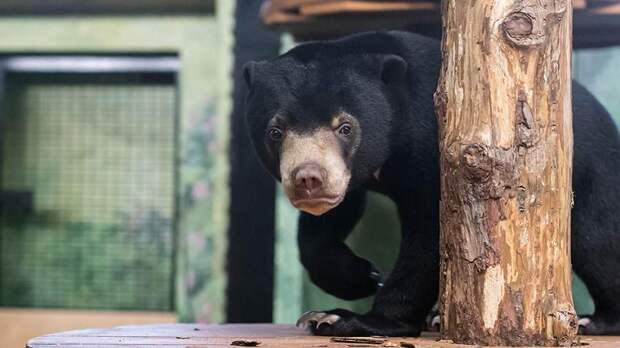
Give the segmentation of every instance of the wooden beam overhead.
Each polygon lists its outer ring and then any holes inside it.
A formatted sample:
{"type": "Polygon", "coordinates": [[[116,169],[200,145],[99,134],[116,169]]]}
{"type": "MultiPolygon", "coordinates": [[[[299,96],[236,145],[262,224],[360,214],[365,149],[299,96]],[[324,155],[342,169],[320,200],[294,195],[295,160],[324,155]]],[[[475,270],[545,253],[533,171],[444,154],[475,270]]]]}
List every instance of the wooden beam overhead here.
{"type": "MultiPolygon", "coordinates": [[[[370,30],[395,29],[414,31],[425,35],[441,38],[440,0],[268,0],[262,5],[261,16],[264,24],[274,29],[291,32],[298,41],[333,38],[357,32],[370,30]]],[[[574,8],[574,48],[600,47],[620,45],[620,0],[572,0],[574,8]]]]}
{"type": "Polygon", "coordinates": [[[304,16],[309,16],[326,15],[344,13],[377,12],[406,11],[423,10],[438,10],[438,5],[431,2],[392,1],[356,1],[347,0],[343,1],[331,1],[313,2],[305,4],[300,7],[300,13],[304,16]]]}
{"type": "Polygon", "coordinates": [[[611,15],[616,14],[616,15],[620,14],[620,3],[615,3],[617,4],[613,4],[602,7],[597,8],[592,10],[593,14],[607,15],[611,15]]]}

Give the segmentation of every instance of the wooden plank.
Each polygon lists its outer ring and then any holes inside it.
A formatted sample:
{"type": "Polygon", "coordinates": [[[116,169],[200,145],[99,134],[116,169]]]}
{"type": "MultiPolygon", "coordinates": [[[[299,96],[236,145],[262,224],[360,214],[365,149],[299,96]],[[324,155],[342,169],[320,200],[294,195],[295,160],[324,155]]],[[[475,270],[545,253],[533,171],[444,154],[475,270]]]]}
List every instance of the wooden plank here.
{"type": "MultiPolygon", "coordinates": [[[[300,13],[304,15],[320,15],[346,12],[393,11],[426,10],[438,9],[438,2],[413,0],[404,1],[382,0],[267,0],[264,6],[281,11],[300,13]]],[[[573,0],[573,7],[576,9],[585,9],[588,3],[587,0],[573,0]]]]}
{"type": "Polygon", "coordinates": [[[321,2],[323,0],[268,0],[264,2],[266,5],[276,7],[276,8],[286,10],[297,9],[304,4],[321,2]]]}
{"type": "Polygon", "coordinates": [[[573,8],[576,9],[583,9],[587,7],[587,0],[573,0],[573,8]]]}
{"type": "MultiPolygon", "coordinates": [[[[351,11],[347,12],[346,7],[354,3],[360,3],[364,1],[352,1],[343,5],[333,4],[331,9],[345,12],[332,13],[326,12],[324,8],[304,7],[306,12],[311,11],[317,15],[302,14],[303,8],[296,11],[289,11],[276,6],[271,2],[266,2],[261,11],[261,16],[264,24],[278,29],[290,31],[296,36],[300,31],[305,33],[318,32],[328,34],[331,30],[333,35],[318,35],[336,37],[344,32],[351,33],[356,31],[386,29],[395,29],[418,24],[434,24],[439,26],[439,11],[434,7],[429,7],[430,2],[415,3],[416,9],[407,10],[394,8],[390,11],[370,11],[368,7],[363,9],[350,7],[351,11]],[[350,26],[351,30],[342,31],[342,22],[346,22],[346,28],[350,26]],[[332,22],[336,27],[331,27],[332,22]]],[[[365,6],[375,6],[376,2],[370,4],[365,6]]],[[[312,3],[304,6],[314,6],[312,3]]]]}
{"type": "Polygon", "coordinates": [[[376,1],[367,1],[342,0],[338,1],[327,1],[308,3],[301,6],[300,13],[305,16],[312,16],[333,14],[346,13],[375,12],[412,11],[421,10],[434,10],[438,9],[438,5],[431,2],[392,1],[394,2],[376,1]]]}
{"type": "MultiPolygon", "coordinates": [[[[415,11],[439,11],[438,3],[430,1],[405,1],[367,0],[269,0],[265,2],[261,11],[261,15],[266,25],[273,25],[291,23],[309,22],[312,16],[318,16],[338,14],[375,13],[397,12],[402,11],[411,12],[415,17],[415,11]]],[[[585,9],[587,6],[587,0],[573,0],[574,8],[579,9],[585,9]]],[[[614,6],[608,6],[598,11],[614,11],[616,9],[604,10],[614,6]]]]}
{"type": "MultiPolygon", "coordinates": [[[[33,348],[64,347],[99,347],[122,348],[139,346],[160,347],[231,347],[232,341],[255,341],[260,343],[258,347],[347,347],[351,346],[370,347],[401,346],[402,341],[418,347],[434,348],[445,347],[464,348],[469,346],[452,344],[444,341],[438,341],[438,336],[431,334],[426,334],[419,338],[375,338],[379,343],[341,343],[335,342],[329,337],[323,337],[311,336],[305,331],[290,325],[255,324],[247,325],[215,325],[193,324],[167,324],[159,325],[124,326],[105,329],[95,329],[65,332],[36,338],[28,342],[27,347],[33,348]]],[[[592,348],[610,348],[620,346],[620,337],[585,337],[581,341],[588,344],[592,348]]]]}
{"type": "Polygon", "coordinates": [[[614,4],[602,7],[597,8],[592,10],[592,13],[603,15],[605,15],[620,14],[620,3],[616,3],[618,4],[614,4]]]}
{"type": "Polygon", "coordinates": [[[295,12],[286,11],[286,9],[275,6],[271,1],[266,1],[260,11],[260,15],[264,24],[268,26],[274,26],[284,24],[290,24],[295,23],[304,22],[309,19],[295,12]]]}
{"type": "MultiPolygon", "coordinates": [[[[290,32],[299,41],[329,39],[362,31],[373,30],[395,29],[412,31],[436,38],[441,38],[441,31],[439,11],[435,10],[418,10],[379,12],[374,11],[353,13],[347,12],[330,15],[304,16],[297,11],[285,11],[266,4],[261,12],[264,23],[272,28],[290,32]]],[[[587,2],[590,8],[574,11],[574,40],[573,44],[575,49],[612,46],[620,44],[620,3],[601,7],[601,2],[587,2]]]]}
{"type": "MultiPolygon", "coordinates": [[[[272,6],[284,9],[297,9],[305,5],[312,4],[317,5],[329,3],[344,2],[349,0],[268,0],[264,3],[268,3],[272,6]]],[[[403,2],[410,3],[429,2],[424,0],[356,0],[357,2],[378,3],[403,2]]],[[[586,1],[584,0],[573,0],[576,1],[586,1]]],[[[440,3],[437,0],[436,3],[440,3]]]]}
{"type": "Polygon", "coordinates": [[[294,25],[300,23],[309,22],[308,18],[301,16],[288,13],[284,11],[280,11],[276,9],[271,8],[267,11],[265,11],[265,15],[263,16],[263,20],[264,24],[268,26],[287,25],[294,25]]]}

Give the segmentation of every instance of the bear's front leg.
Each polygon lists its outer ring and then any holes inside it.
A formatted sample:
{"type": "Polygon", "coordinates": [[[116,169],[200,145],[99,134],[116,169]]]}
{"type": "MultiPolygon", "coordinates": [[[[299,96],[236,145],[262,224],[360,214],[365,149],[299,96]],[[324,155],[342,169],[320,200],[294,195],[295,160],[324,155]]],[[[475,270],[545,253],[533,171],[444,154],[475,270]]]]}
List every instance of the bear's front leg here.
{"type": "Polygon", "coordinates": [[[368,261],[354,254],[344,242],[361,217],[365,204],[365,192],[361,191],[350,192],[339,206],[320,216],[315,216],[301,212],[299,220],[298,242],[301,261],[307,271],[313,283],[328,293],[346,300],[358,299],[375,294],[381,283],[381,277],[379,271],[368,261]]]}
{"type": "Polygon", "coordinates": [[[378,292],[372,309],[367,314],[357,314],[346,310],[338,309],[319,312],[308,312],[300,318],[297,325],[309,328],[314,334],[330,336],[418,336],[425,325],[425,317],[436,301],[438,294],[438,281],[439,247],[437,221],[430,216],[426,215],[426,224],[417,224],[425,233],[413,233],[405,232],[403,238],[398,259],[393,271],[383,287],[378,292]]]}

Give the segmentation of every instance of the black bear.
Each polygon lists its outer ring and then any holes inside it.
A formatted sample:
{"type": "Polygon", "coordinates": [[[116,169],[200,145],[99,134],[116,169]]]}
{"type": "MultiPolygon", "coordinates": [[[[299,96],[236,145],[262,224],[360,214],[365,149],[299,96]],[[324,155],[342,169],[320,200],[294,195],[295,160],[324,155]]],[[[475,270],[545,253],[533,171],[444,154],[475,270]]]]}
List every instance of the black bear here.
{"type": "MultiPolygon", "coordinates": [[[[309,326],[314,333],[321,335],[380,335],[393,336],[418,335],[430,310],[438,297],[439,174],[438,132],[433,100],[441,63],[440,45],[438,41],[407,32],[371,32],[332,41],[303,44],[270,61],[248,63],[243,72],[249,88],[246,121],[255,148],[266,169],[280,181],[292,204],[301,211],[298,235],[300,257],[313,282],[330,294],[346,299],[353,299],[377,294],[372,308],[368,313],[360,314],[341,309],[304,313],[299,323],[309,326]],[[402,227],[402,240],[396,265],[384,283],[370,262],[354,254],[343,242],[363,213],[367,189],[385,194],[396,203],[402,227]]],[[[574,207],[572,211],[572,257],[574,270],[586,283],[596,305],[596,313],[585,323],[584,332],[588,334],[620,334],[620,184],[620,141],[616,127],[609,114],[581,85],[573,83],[574,133],[574,207]]]]}

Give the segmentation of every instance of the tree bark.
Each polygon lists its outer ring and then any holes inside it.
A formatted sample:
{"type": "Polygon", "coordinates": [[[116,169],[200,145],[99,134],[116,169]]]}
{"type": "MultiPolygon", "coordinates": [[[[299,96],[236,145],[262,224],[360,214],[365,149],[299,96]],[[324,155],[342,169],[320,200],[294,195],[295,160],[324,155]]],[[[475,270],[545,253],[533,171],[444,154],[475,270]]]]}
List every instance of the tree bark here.
{"type": "Polygon", "coordinates": [[[573,140],[572,133],[571,74],[572,10],[570,0],[443,0],[443,68],[435,97],[439,127],[441,159],[441,247],[440,304],[442,337],[460,343],[487,345],[571,345],[577,331],[577,319],[572,301],[571,284],[570,236],[571,182],[573,140]]]}

